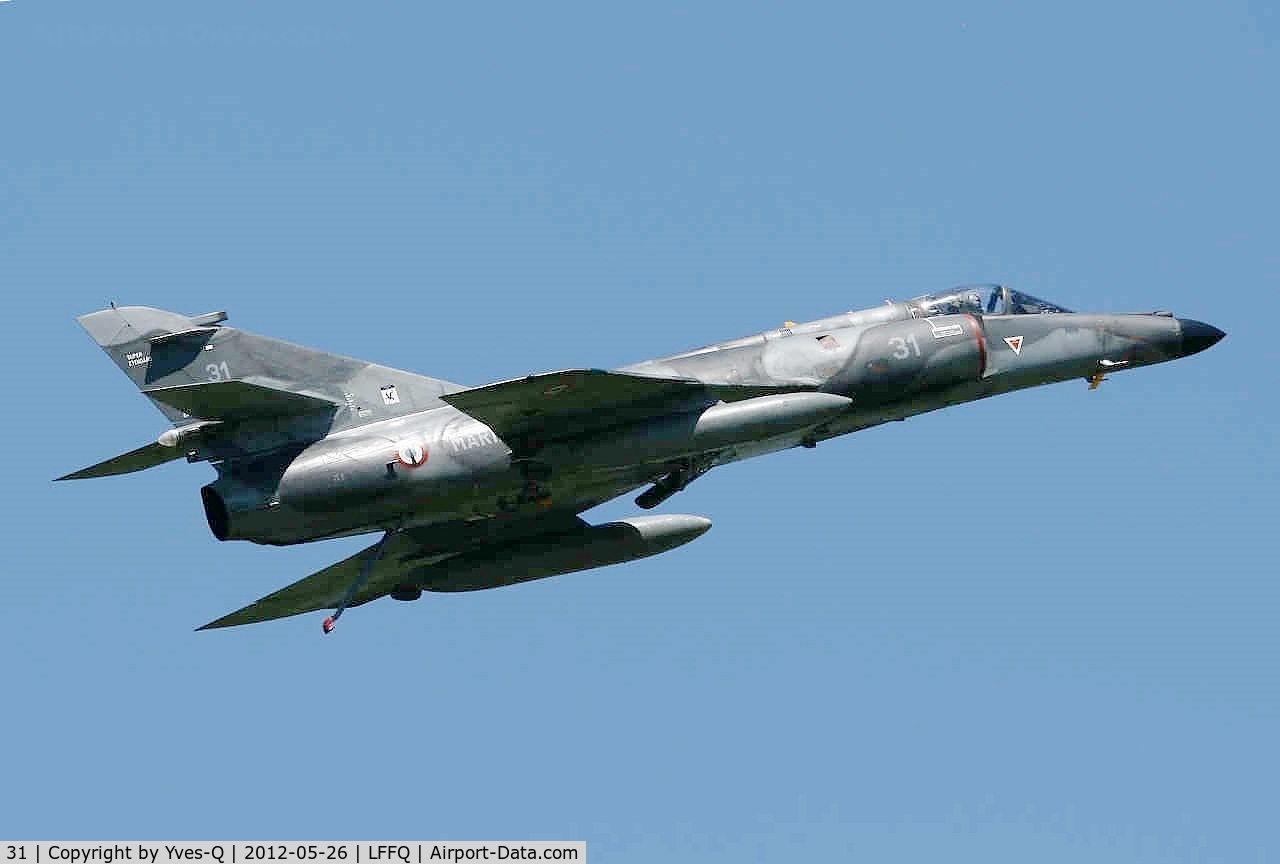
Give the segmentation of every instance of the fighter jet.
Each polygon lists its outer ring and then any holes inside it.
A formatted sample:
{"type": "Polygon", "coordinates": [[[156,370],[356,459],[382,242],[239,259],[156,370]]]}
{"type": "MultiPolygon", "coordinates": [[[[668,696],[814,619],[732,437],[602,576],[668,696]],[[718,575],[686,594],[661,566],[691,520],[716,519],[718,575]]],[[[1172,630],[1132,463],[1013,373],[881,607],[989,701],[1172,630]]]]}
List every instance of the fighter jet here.
{"type": "Polygon", "coordinates": [[[382,533],[376,544],[198,629],[221,628],[329,609],[322,631],[329,633],[345,610],[385,596],[410,602],[428,593],[486,589],[624,562],[665,552],[701,536],[712,523],[693,515],[642,515],[590,526],[578,514],[644,486],[634,503],[650,511],[715,467],[780,450],[804,447],[876,425],[1023,388],[1080,378],[1096,389],[1106,375],[1199,353],[1225,336],[1214,326],[1166,313],[1081,314],[1002,285],[966,287],[780,328],[615,370],[583,368],[535,374],[473,388],[286,343],[226,326],[224,311],[191,316],[140,306],[104,309],[78,318],[80,325],[173,424],[153,443],[57,479],[115,476],[179,459],[211,462],[218,478],[200,490],[207,523],[215,538],[285,546],[352,534],[382,533]]]}

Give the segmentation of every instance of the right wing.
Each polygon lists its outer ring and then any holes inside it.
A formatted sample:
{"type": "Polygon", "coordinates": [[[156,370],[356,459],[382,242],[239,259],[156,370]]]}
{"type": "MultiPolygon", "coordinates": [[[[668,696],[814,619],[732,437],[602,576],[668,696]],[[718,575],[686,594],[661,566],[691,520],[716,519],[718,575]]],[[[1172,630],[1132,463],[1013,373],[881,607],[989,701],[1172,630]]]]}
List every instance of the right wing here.
{"type": "MultiPolygon", "coordinates": [[[[375,545],[262,598],[257,601],[196,629],[205,630],[261,622],[319,610],[336,608],[347,589],[357,577],[366,558],[375,549],[375,545]]],[[[392,538],[366,580],[349,605],[357,606],[385,595],[394,589],[413,567],[424,565],[448,556],[420,557],[421,550],[406,532],[392,538]]]]}
{"type": "MultiPolygon", "coordinates": [[[[414,572],[473,548],[532,536],[573,530],[587,525],[576,516],[552,513],[509,522],[501,519],[491,519],[481,523],[453,523],[421,529],[410,529],[391,537],[367,578],[348,605],[358,606],[386,595],[402,583],[410,580],[414,572]]],[[[262,622],[309,612],[336,608],[349,586],[356,580],[367,557],[376,548],[376,544],[366,549],[197,629],[205,630],[262,622]]]]}

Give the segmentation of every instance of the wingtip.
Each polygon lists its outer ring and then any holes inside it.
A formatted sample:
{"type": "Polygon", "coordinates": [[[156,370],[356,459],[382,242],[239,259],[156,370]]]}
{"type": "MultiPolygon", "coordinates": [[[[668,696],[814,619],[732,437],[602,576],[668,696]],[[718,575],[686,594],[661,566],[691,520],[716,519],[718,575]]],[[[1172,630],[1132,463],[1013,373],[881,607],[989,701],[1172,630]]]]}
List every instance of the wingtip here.
{"type": "Polygon", "coordinates": [[[216,629],[221,629],[234,624],[225,623],[232,615],[227,615],[195,628],[194,632],[198,632],[216,629]]]}

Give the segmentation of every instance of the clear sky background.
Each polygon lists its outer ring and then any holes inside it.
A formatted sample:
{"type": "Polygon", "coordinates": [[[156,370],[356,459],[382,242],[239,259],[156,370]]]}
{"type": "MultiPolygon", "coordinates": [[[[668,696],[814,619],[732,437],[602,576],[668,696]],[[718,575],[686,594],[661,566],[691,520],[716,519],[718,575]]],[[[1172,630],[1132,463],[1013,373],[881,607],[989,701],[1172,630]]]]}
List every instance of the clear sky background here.
{"type": "MultiPolygon", "coordinates": [[[[1276,449],[1280,15],[1270,3],[554,4],[45,2],[0,3],[0,281],[7,300],[3,629],[0,633],[0,836],[33,838],[586,839],[591,861],[1272,861],[1280,857],[1276,449]],[[1173,312],[1214,323],[1230,335],[1205,355],[1114,377],[1095,393],[1080,381],[993,399],[713,472],[661,508],[713,518],[708,535],[663,557],[501,590],[360,607],[323,639],[318,615],[206,634],[192,629],[362,547],[359,539],[280,549],[216,542],[203,521],[197,491],[213,471],[179,463],[116,479],[53,484],[51,478],[152,441],[166,424],[72,320],[113,300],[196,313],[225,308],[238,327],[469,384],[571,366],[615,366],[777,326],[977,281],[1000,281],[1079,310],[1173,312]]],[[[637,510],[626,498],[588,516],[597,522],[637,510]]]]}

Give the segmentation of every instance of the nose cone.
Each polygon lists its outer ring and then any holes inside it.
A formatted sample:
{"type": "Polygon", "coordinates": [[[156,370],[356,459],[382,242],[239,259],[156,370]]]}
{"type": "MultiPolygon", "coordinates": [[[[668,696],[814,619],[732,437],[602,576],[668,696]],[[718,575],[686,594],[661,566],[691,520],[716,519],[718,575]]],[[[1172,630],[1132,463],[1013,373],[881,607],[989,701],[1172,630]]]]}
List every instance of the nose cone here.
{"type": "Polygon", "coordinates": [[[1205,350],[1220,341],[1226,334],[1214,326],[1198,321],[1190,319],[1179,319],[1181,335],[1182,356],[1188,356],[1205,350]]]}

